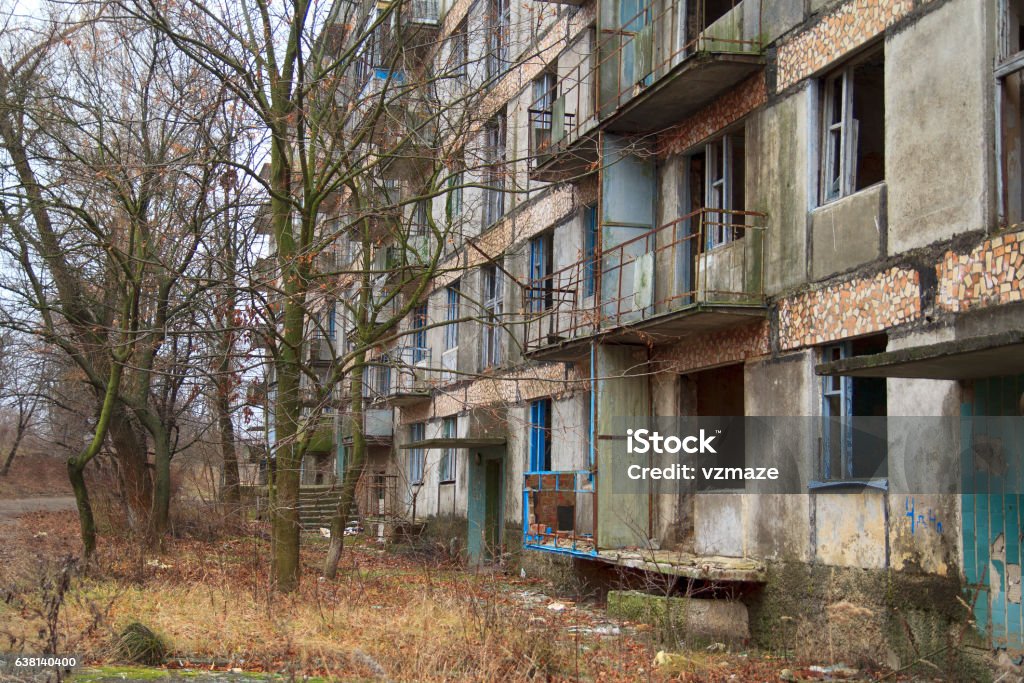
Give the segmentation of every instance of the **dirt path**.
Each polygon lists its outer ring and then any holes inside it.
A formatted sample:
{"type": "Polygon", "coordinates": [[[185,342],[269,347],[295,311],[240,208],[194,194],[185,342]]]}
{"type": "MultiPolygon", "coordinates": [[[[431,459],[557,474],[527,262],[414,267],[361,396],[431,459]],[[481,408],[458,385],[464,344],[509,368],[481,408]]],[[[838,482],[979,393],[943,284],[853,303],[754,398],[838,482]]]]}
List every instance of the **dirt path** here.
{"type": "Polygon", "coordinates": [[[22,514],[37,512],[58,512],[76,509],[75,498],[71,496],[37,496],[25,498],[0,499],[0,521],[5,521],[22,514]]]}

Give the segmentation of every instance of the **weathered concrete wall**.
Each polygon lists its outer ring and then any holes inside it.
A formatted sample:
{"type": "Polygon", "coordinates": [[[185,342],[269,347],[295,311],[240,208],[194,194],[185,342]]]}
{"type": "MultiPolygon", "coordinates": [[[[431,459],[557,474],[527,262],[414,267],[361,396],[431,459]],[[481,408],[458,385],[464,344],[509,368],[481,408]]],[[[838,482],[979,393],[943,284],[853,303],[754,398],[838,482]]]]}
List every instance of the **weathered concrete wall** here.
{"type": "Polygon", "coordinates": [[[885,183],[879,183],[853,194],[815,209],[811,214],[811,242],[812,246],[811,277],[816,280],[849,270],[878,259],[883,255],[887,220],[885,183]]]}
{"type": "Polygon", "coordinates": [[[764,242],[764,290],[769,296],[806,281],[807,237],[807,215],[809,204],[808,148],[810,132],[808,112],[809,93],[806,87],[788,97],[756,112],[746,123],[746,141],[747,159],[746,184],[747,210],[767,213],[768,219],[764,242]]]}
{"type": "Polygon", "coordinates": [[[887,501],[884,492],[868,491],[863,493],[818,493],[811,497],[814,508],[815,532],[814,560],[827,565],[881,569],[886,567],[886,513],[887,501]]]}
{"type": "MultiPolygon", "coordinates": [[[[773,443],[751,443],[759,463],[778,467],[781,475],[780,486],[786,486],[788,494],[764,493],[746,496],[746,522],[744,526],[744,547],[749,555],[765,559],[810,560],[810,495],[793,495],[793,479],[808,481],[816,463],[816,445],[807,433],[797,432],[776,435],[773,443]],[[765,451],[776,454],[777,462],[765,462],[765,451]],[[803,442],[795,437],[801,433],[808,438],[803,442]]],[[[775,358],[748,362],[745,367],[745,409],[748,416],[813,416],[820,410],[815,399],[817,393],[814,388],[817,378],[813,375],[814,353],[805,351],[775,358]]]]}
{"type": "Polygon", "coordinates": [[[992,218],[991,101],[991,53],[988,22],[993,20],[985,10],[990,3],[960,0],[943,4],[906,28],[887,37],[885,49],[886,109],[886,157],[889,215],[889,254],[896,254],[952,235],[989,226],[992,218]],[[951,49],[950,27],[956,27],[956,49],[951,49]]]}
{"type": "MultiPolygon", "coordinates": [[[[893,569],[949,576],[958,576],[961,541],[960,506],[956,485],[959,481],[959,455],[961,440],[959,415],[962,396],[960,384],[953,381],[890,379],[887,383],[887,413],[897,418],[889,432],[889,463],[888,474],[891,490],[910,493],[890,495],[889,504],[891,563],[893,569]],[[948,416],[941,420],[899,419],[922,416],[948,416]]],[[[914,334],[889,340],[889,350],[945,341],[952,337],[952,329],[946,328],[938,331],[914,334]]]]}
{"type": "Polygon", "coordinates": [[[802,563],[769,563],[766,585],[747,599],[752,638],[762,648],[794,650],[798,658],[820,659],[822,652],[841,652],[845,662],[871,661],[886,663],[894,667],[909,665],[920,657],[937,653],[930,662],[951,674],[953,680],[985,680],[989,678],[983,668],[964,654],[958,643],[974,644],[974,637],[966,622],[970,615],[960,602],[961,586],[956,577],[922,576],[905,572],[834,567],[802,563]]]}

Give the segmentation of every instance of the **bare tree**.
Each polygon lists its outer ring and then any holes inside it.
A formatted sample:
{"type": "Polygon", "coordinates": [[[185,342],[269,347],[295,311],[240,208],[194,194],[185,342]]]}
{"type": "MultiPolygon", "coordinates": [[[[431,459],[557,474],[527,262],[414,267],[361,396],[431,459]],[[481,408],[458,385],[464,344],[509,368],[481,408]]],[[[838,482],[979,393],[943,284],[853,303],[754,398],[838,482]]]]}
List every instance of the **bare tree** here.
{"type": "Polygon", "coordinates": [[[180,355],[191,348],[177,339],[204,282],[192,268],[216,213],[209,197],[225,142],[216,122],[221,90],[204,72],[180,57],[164,37],[145,25],[122,20],[113,23],[100,14],[85,21],[59,16],[44,22],[8,27],[0,51],[0,152],[5,158],[0,197],[5,256],[16,267],[4,275],[3,324],[34,336],[62,351],[81,370],[93,394],[95,432],[87,447],[68,461],[69,473],[78,501],[86,555],[95,548],[95,528],[82,471],[109,438],[117,465],[132,527],[157,541],[167,526],[170,491],[170,462],[175,447],[176,419],[188,373],[180,355]]]}
{"type": "Polygon", "coordinates": [[[7,332],[0,335],[0,410],[5,408],[11,417],[9,426],[0,427],[0,435],[8,434],[7,451],[0,468],[0,476],[7,476],[25,437],[35,425],[40,406],[43,402],[47,372],[44,354],[36,353],[25,338],[7,332]]]}
{"type": "MultiPolygon", "coordinates": [[[[465,154],[495,111],[490,89],[510,66],[505,35],[503,53],[487,56],[488,69],[479,56],[473,62],[426,29],[414,2],[379,3],[368,0],[331,0],[272,3],[267,0],[162,3],[155,0],[118,0],[115,5],[126,15],[154,27],[195,64],[212,76],[268,133],[255,143],[265,151],[266,164],[250,162],[259,155],[237,152],[224,161],[263,187],[269,199],[259,226],[269,237],[265,252],[272,266],[264,278],[251,282],[250,294],[262,302],[263,340],[272,367],[274,442],[271,506],[274,581],[279,590],[294,590],[300,579],[298,502],[301,463],[324,412],[343,392],[351,402],[352,456],[342,490],[342,509],[351,504],[365,444],[363,432],[363,371],[375,364],[376,350],[408,334],[401,324],[425,298],[435,278],[449,270],[452,247],[460,242],[460,215],[441,218],[428,209],[465,186],[496,184],[514,160],[473,158],[465,154]],[[326,312],[337,304],[349,330],[343,345],[329,345],[329,370],[309,360],[310,339],[325,339],[326,312]],[[471,182],[462,173],[488,168],[493,174],[475,173],[471,182]]],[[[331,575],[341,551],[341,533],[336,533],[326,568],[331,575]]]]}

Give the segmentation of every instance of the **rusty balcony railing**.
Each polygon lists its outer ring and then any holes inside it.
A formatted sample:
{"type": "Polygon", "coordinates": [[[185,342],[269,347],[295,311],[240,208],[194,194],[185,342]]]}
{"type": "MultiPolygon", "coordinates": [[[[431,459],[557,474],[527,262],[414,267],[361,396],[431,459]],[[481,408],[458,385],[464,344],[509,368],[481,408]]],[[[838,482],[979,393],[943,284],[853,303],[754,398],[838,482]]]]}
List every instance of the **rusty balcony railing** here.
{"type": "Polygon", "coordinates": [[[659,316],[687,311],[699,312],[710,307],[763,307],[763,234],[767,227],[767,216],[759,212],[702,208],[607,248],[593,258],[580,260],[545,276],[523,283],[523,308],[526,314],[524,340],[526,353],[641,323],[654,324],[659,316]]]}
{"type": "Polygon", "coordinates": [[[759,66],[748,58],[762,54],[761,10],[763,0],[734,0],[722,15],[709,16],[704,2],[691,3],[694,21],[680,22],[680,3],[658,3],[648,0],[633,16],[619,20],[598,22],[600,29],[590,49],[582,50],[578,62],[561,69],[556,91],[543,93],[529,107],[531,170],[535,175],[556,177],[560,159],[569,165],[564,171],[579,172],[596,157],[596,149],[575,150],[576,143],[587,137],[599,123],[610,119],[633,101],[673,74],[695,73],[701,69],[718,69],[711,80],[708,73],[699,74],[700,84],[687,82],[673,98],[670,109],[652,102],[652,112],[642,112],[638,119],[623,126],[625,133],[656,129],[667,122],[648,115],[658,109],[658,115],[681,118],[712,99],[759,66]],[[716,64],[714,59],[698,60],[716,55],[744,57],[740,64],[716,64]],[[700,26],[692,35],[677,28],[683,24],[700,26]]]}

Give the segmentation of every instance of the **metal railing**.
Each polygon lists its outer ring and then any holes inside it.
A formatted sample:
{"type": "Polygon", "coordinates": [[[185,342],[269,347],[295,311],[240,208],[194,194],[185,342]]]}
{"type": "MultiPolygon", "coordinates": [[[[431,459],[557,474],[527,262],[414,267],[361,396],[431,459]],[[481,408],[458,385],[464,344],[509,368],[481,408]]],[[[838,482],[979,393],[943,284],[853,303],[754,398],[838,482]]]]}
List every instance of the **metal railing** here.
{"type": "Polygon", "coordinates": [[[386,396],[392,397],[407,394],[424,393],[430,390],[430,367],[431,351],[430,347],[402,346],[390,350],[387,355],[392,370],[391,375],[391,382],[386,396]]]}
{"type": "Polygon", "coordinates": [[[767,215],[757,212],[708,208],[700,208],[677,219],[612,246],[592,258],[580,260],[548,275],[523,283],[523,307],[526,312],[525,348],[529,352],[550,345],[636,323],[651,316],[678,311],[697,305],[763,305],[763,233],[767,228],[767,215]]]}
{"type": "Polygon", "coordinates": [[[403,10],[401,20],[403,24],[410,24],[432,26],[437,26],[439,23],[439,4],[438,0],[406,0],[403,10]]]}
{"type": "Polygon", "coordinates": [[[529,138],[531,162],[534,168],[542,165],[590,131],[599,121],[607,118],[681,63],[699,54],[714,53],[760,53],[763,48],[760,16],[763,0],[733,0],[730,10],[708,23],[705,2],[697,3],[696,24],[701,27],[693,37],[677,35],[681,23],[676,15],[680,3],[669,2],[655,15],[656,2],[650,0],[634,15],[618,22],[618,27],[600,29],[600,37],[559,80],[557,94],[544,93],[528,107],[530,133],[529,138]],[[753,37],[743,38],[743,14],[746,8],[752,8],[757,7],[758,28],[753,37]]]}
{"type": "Polygon", "coordinates": [[[524,474],[523,499],[523,542],[524,546],[570,553],[594,555],[597,551],[594,530],[596,516],[595,501],[595,475],[588,471],[571,470],[565,471],[530,472],[524,474]]]}

